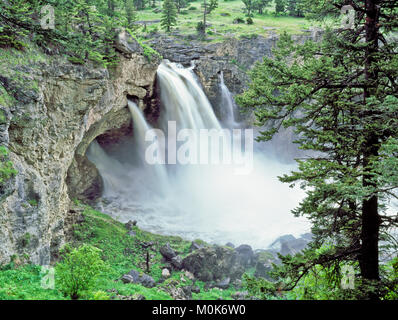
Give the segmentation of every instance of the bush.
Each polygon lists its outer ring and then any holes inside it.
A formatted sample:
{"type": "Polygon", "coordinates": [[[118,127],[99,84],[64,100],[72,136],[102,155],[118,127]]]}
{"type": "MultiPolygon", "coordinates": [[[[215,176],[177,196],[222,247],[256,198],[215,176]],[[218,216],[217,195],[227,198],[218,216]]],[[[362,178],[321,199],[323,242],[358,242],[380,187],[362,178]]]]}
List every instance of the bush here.
{"type": "Polygon", "coordinates": [[[193,11],[197,10],[198,9],[194,6],[190,6],[188,9],[188,10],[193,11]]]}
{"type": "Polygon", "coordinates": [[[57,264],[56,269],[56,282],[58,287],[65,295],[69,295],[73,299],[78,299],[83,293],[88,291],[93,288],[94,285],[100,274],[106,270],[106,266],[100,255],[101,249],[86,244],[78,248],[72,250],[68,247],[65,248],[63,254],[63,261],[57,264]]]}
{"type": "Polygon", "coordinates": [[[8,158],[8,151],[5,146],[0,146],[0,184],[4,183],[5,182],[18,173],[16,169],[14,169],[13,164],[11,161],[7,160],[8,158]]]}
{"type": "Polygon", "coordinates": [[[233,24],[241,24],[245,23],[244,19],[239,17],[233,20],[233,24]]]}
{"type": "Polygon", "coordinates": [[[248,25],[252,25],[254,23],[252,18],[250,17],[248,17],[246,21],[248,25]]]}
{"type": "Polygon", "coordinates": [[[199,22],[198,22],[196,26],[196,30],[201,33],[203,33],[205,29],[204,23],[201,21],[199,22]]]}

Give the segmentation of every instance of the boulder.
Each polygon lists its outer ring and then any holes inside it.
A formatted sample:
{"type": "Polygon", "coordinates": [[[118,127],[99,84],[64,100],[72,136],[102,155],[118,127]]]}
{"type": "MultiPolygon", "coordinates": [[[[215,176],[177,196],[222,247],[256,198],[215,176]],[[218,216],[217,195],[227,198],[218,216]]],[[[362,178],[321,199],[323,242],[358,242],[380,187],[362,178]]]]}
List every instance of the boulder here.
{"type": "Polygon", "coordinates": [[[215,287],[222,289],[228,289],[228,288],[230,284],[230,282],[231,282],[229,277],[226,278],[220,281],[215,284],[215,287]]]}
{"type": "Polygon", "coordinates": [[[137,222],[136,220],[129,220],[125,225],[125,226],[128,230],[132,230],[133,226],[136,226],[137,222]]]}
{"type": "Polygon", "coordinates": [[[161,255],[168,261],[170,261],[175,257],[177,256],[176,252],[171,248],[169,243],[167,243],[167,244],[161,247],[160,250],[161,255]]]}
{"type": "Polygon", "coordinates": [[[237,252],[228,248],[219,246],[213,246],[211,247],[205,247],[194,251],[184,258],[182,262],[184,269],[194,274],[197,279],[204,281],[216,281],[223,278],[228,277],[232,279],[236,279],[241,277],[244,271],[244,267],[240,264],[237,252]]]}
{"type": "Polygon", "coordinates": [[[296,238],[292,235],[285,235],[278,238],[271,244],[270,249],[283,255],[289,255],[287,254],[293,255],[299,252],[305,248],[311,240],[313,235],[309,234],[304,234],[301,238],[296,238]]]}
{"type": "Polygon", "coordinates": [[[118,34],[118,35],[115,41],[115,48],[120,52],[126,56],[128,57],[132,54],[134,53],[138,54],[142,54],[144,51],[142,47],[135,38],[132,37],[128,32],[124,31],[123,31],[118,34]]]}
{"type": "Polygon", "coordinates": [[[241,264],[246,267],[251,266],[254,260],[254,254],[252,249],[251,246],[244,244],[239,246],[234,250],[238,253],[238,257],[239,259],[241,264]]]}
{"type": "Polygon", "coordinates": [[[135,270],[131,270],[128,274],[123,275],[121,279],[123,283],[133,283],[140,284],[146,287],[151,288],[155,286],[155,282],[153,278],[147,274],[143,274],[135,270]]]}
{"type": "Polygon", "coordinates": [[[174,257],[173,257],[170,262],[173,267],[178,270],[181,270],[183,267],[182,262],[182,258],[178,255],[174,257]]]}
{"type": "Polygon", "coordinates": [[[229,242],[228,243],[227,242],[225,246],[232,248],[235,248],[235,245],[233,243],[229,242]]]}
{"type": "Polygon", "coordinates": [[[196,294],[200,293],[200,287],[198,286],[191,286],[191,291],[192,293],[196,293],[196,294]]]}
{"type": "Polygon", "coordinates": [[[200,243],[197,241],[192,241],[190,248],[190,251],[192,251],[203,248],[204,246],[200,243]]]}

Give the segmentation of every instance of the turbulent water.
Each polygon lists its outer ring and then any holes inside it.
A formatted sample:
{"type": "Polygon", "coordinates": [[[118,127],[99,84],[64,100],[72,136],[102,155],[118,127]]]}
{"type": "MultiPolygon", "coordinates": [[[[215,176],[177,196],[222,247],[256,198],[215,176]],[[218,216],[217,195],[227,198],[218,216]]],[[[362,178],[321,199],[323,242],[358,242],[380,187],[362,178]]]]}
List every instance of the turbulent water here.
{"type": "MultiPolygon", "coordinates": [[[[177,142],[175,146],[171,143],[180,129],[195,129],[188,143],[198,146],[201,141],[200,129],[209,129],[222,130],[227,137],[233,128],[239,128],[240,124],[235,120],[236,109],[231,95],[220,74],[220,84],[223,100],[221,119],[217,119],[209,102],[191,68],[185,69],[173,63],[163,62],[158,68],[158,78],[160,85],[162,108],[158,126],[169,140],[163,141],[160,134],[151,142],[145,142],[145,134],[151,129],[140,110],[134,102],[130,101],[129,106],[134,124],[134,138],[119,145],[109,153],[105,152],[96,141],[91,144],[87,154],[90,160],[95,163],[100,172],[105,184],[103,199],[99,204],[100,209],[121,221],[136,220],[141,228],[155,233],[178,235],[188,239],[202,239],[209,242],[223,244],[230,242],[237,244],[245,243],[257,248],[265,248],[278,236],[289,233],[297,236],[309,230],[309,223],[301,218],[295,218],[290,212],[304,196],[300,189],[292,189],[278,181],[277,176],[288,172],[293,169],[292,165],[282,164],[254,145],[253,170],[248,174],[236,174],[236,164],[149,164],[145,157],[146,151],[150,143],[161,150],[165,146],[164,154],[157,154],[170,163],[169,149],[178,149],[185,143],[177,142]],[[168,129],[169,121],[176,121],[176,132],[168,129]]],[[[242,153],[242,147],[234,149],[226,147],[233,159],[242,153]]],[[[232,135],[234,143],[236,137],[232,135]]]]}

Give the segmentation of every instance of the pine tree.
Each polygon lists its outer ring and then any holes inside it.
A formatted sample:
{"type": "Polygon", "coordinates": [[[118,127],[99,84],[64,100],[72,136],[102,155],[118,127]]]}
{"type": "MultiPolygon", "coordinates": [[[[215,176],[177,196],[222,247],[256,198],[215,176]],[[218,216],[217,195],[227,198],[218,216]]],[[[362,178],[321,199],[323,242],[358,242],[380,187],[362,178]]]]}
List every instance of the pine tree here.
{"type": "Polygon", "coordinates": [[[254,8],[259,11],[258,12],[259,14],[263,14],[264,13],[264,9],[269,6],[272,0],[254,0],[254,8]]]}
{"type": "MultiPolygon", "coordinates": [[[[311,219],[314,239],[310,247],[298,255],[282,257],[283,266],[279,270],[279,276],[289,280],[282,286],[286,290],[293,289],[308,273],[321,266],[333,273],[336,279],[341,278],[340,269],[343,264],[349,264],[358,269],[361,294],[365,297],[378,298],[390,285],[381,275],[379,269],[379,242],[383,240],[392,247],[390,229],[398,226],[398,218],[385,213],[390,198],[397,199],[398,181],[398,42],[389,34],[398,28],[398,3],[393,1],[366,0],[363,6],[356,5],[352,2],[355,12],[355,22],[352,28],[326,29],[321,42],[308,41],[304,44],[294,43],[289,36],[283,35],[275,50],[273,59],[265,58],[263,63],[257,65],[251,73],[250,89],[236,99],[243,106],[254,110],[259,125],[271,125],[270,129],[265,129],[259,140],[268,140],[282,127],[294,127],[298,136],[297,141],[301,149],[312,151],[304,158],[298,160],[298,169],[280,180],[290,184],[298,184],[306,190],[306,197],[293,212],[297,216],[303,215],[311,219]]],[[[345,1],[331,1],[326,4],[307,0],[306,6],[311,12],[311,17],[339,16],[345,1]]]]}
{"type": "Polygon", "coordinates": [[[247,17],[251,17],[253,16],[252,12],[255,8],[255,1],[253,0],[242,0],[243,4],[244,2],[247,17]]]}
{"type": "Polygon", "coordinates": [[[210,0],[210,2],[207,9],[207,13],[209,14],[218,7],[218,0],[210,0]]]}
{"type": "Polygon", "coordinates": [[[186,7],[187,3],[187,1],[185,0],[174,0],[175,5],[177,9],[177,12],[180,13],[182,8],[186,7]]]}
{"type": "Polygon", "coordinates": [[[173,0],[164,0],[163,7],[161,22],[161,26],[167,31],[165,32],[170,32],[171,27],[175,25],[176,25],[177,21],[176,16],[177,18],[177,12],[175,4],[173,0]]]}
{"type": "Polygon", "coordinates": [[[135,27],[134,23],[137,19],[137,15],[135,10],[134,9],[134,5],[133,0],[124,0],[124,6],[126,14],[127,23],[127,27],[131,29],[134,29],[135,27]]]}
{"type": "Polygon", "coordinates": [[[286,5],[286,0],[275,0],[275,12],[276,14],[280,14],[285,13],[286,7],[287,3],[286,5]]]}
{"type": "Polygon", "coordinates": [[[303,13],[304,7],[301,0],[288,0],[287,6],[287,10],[289,14],[289,15],[299,17],[304,17],[304,11],[303,13]]]}

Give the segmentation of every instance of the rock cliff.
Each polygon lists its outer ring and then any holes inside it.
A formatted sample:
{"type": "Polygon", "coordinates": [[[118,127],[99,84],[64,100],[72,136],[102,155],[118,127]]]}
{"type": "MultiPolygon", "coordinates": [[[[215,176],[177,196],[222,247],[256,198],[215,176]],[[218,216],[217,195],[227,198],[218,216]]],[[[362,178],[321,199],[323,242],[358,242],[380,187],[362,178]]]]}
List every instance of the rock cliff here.
{"type": "Polygon", "coordinates": [[[103,134],[102,141],[106,143],[107,138],[115,137],[115,132],[131,127],[131,118],[127,107],[127,97],[135,100],[143,108],[150,103],[153,97],[158,61],[151,62],[139,52],[131,52],[127,59],[124,51],[119,63],[116,67],[106,69],[102,67],[74,65],[61,58],[40,58],[28,56],[36,53],[28,53],[21,53],[17,62],[1,60],[1,83],[8,93],[13,96],[12,103],[0,107],[4,116],[0,128],[1,144],[9,149],[9,157],[18,173],[4,184],[0,191],[0,264],[9,262],[12,256],[27,257],[31,262],[44,265],[50,263],[51,257],[64,242],[65,218],[69,209],[70,201],[74,198],[95,198],[100,191],[102,182],[95,167],[85,157],[86,149],[92,140],[103,134]]]}

